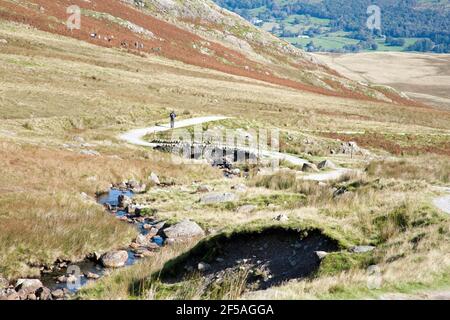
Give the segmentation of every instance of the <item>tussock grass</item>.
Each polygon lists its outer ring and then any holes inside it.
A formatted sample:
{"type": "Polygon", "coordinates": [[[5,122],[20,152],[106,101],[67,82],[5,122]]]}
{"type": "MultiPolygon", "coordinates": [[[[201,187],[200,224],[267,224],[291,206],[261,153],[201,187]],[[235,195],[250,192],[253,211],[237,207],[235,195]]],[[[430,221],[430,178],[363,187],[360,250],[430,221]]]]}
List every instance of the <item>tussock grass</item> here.
{"type": "Polygon", "coordinates": [[[161,181],[170,180],[179,183],[187,183],[195,179],[207,178],[218,174],[209,167],[197,166],[189,166],[183,169],[155,154],[143,158],[133,152],[121,150],[122,159],[112,158],[105,155],[96,157],[84,156],[77,153],[46,147],[41,147],[24,144],[20,145],[3,141],[0,145],[0,157],[3,162],[0,171],[0,273],[10,278],[35,274],[39,271],[35,267],[39,264],[49,264],[55,262],[56,258],[81,259],[88,253],[95,251],[103,251],[127,245],[136,234],[136,230],[132,227],[117,221],[94,202],[96,193],[106,191],[111,183],[122,181],[127,179],[146,180],[151,171],[162,172],[161,181]],[[82,192],[89,195],[91,200],[82,198],[82,192]]]}
{"type": "Polygon", "coordinates": [[[379,177],[387,177],[406,180],[423,180],[431,183],[446,184],[450,184],[450,158],[446,156],[435,156],[430,155],[411,158],[405,158],[398,160],[385,160],[373,161],[367,166],[366,171],[370,176],[379,177]]]}

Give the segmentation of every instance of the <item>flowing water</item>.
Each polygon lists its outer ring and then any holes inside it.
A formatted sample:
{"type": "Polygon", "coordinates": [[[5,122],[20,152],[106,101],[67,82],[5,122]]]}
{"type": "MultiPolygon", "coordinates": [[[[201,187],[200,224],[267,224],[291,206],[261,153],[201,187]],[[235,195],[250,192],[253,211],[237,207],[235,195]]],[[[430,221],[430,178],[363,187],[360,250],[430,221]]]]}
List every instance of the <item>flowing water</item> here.
{"type": "MultiPolygon", "coordinates": [[[[58,267],[58,263],[54,266],[53,270],[43,271],[41,277],[42,284],[52,290],[61,289],[67,289],[72,293],[74,293],[94,279],[88,279],[85,275],[89,273],[93,273],[101,277],[109,273],[109,269],[103,267],[99,262],[86,258],[85,260],[75,263],[67,263],[68,267],[58,267]],[[73,274],[77,278],[77,282],[66,283],[57,281],[58,277],[67,275],[68,274],[73,274]]],[[[123,195],[132,198],[135,194],[128,190],[111,189],[108,193],[100,196],[97,200],[100,205],[109,205],[112,209],[108,212],[116,215],[117,218],[121,218],[129,216],[126,211],[118,210],[118,196],[123,195]]],[[[148,218],[146,218],[141,221],[135,221],[134,223],[138,229],[140,234],[144,235],[148,235],[148,230],[144,229],[145,224],[155,225],[158,222],[148,218]]],[[[131,249],[126,248],[128,255],[128,259],[125,266],[130,266],[134,264],[139,260],[131,249]]],[[[157,236],[151,240],[159,246],[164,246],[164,238],[157,236]]]]}

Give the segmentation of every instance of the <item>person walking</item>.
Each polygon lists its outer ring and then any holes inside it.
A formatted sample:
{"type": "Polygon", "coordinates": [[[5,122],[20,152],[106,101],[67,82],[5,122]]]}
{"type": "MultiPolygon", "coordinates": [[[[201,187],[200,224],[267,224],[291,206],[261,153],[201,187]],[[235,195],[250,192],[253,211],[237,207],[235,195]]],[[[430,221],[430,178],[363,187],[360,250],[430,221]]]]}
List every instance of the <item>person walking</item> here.
{"type": "Polygon", "coordinates": [[[170,123],[171,129],[174,129],[175,123],[175,119],[177,116],[173,110],[170,114],[170,123]]]}

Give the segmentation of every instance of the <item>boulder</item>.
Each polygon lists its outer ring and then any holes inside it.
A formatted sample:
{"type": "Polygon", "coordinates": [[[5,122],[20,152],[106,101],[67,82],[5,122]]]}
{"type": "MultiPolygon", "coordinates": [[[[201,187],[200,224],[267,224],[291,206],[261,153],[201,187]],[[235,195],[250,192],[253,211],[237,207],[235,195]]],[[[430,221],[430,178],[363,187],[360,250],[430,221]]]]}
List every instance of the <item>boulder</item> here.
{"type": "Polygon", "coordinates": [[[62,289],[58,289],[53,291],[52,292],[52,298],[55,299],[60,299],[64,298],[65,294],[63,290],[62,289]]]}
{"type": "Polygon", "coordinates": [[[135,241],[138,245],[143,247],[148,246],[151,240],[150,239],[150,238],[142,234],[139,234],[136,239],[135,241]]]}
{"type": "Polygon", "coordinates": [[[316,165],[315,165],[311,163],[304,163],[302,169],[303,172],[317,172],[319,171],[316,165]]]}
{"type": "Polygon", "coordinates": [[[203,262],[199,262],[197,267],[198,271],[202,272],[207,271],[212,267],[208,264],[203,262]]]}
{"type": "Polygon", "coordinates": [[[157,185],[160,185],[161,184],[158,176],[153,172],[152,172],[148,179],[152,182],[157,185]]]}
{"type": "Polygon", "coordinates": [[[233,193],[211,193],[202,197],[200,201],[204,204],[211,204],[228,202],[232,202],[237,200],[239,198],[233,193]]]}
{"type": "Polygon", "coordinates": [[[115,251],[109,252],[103,255],[101,259],[101,262],[104,267],[111,268],[116,268],[123,267],[126,263],[128,259],[128,252],[124,250],[119,250],[121,251],[115,251]]]}
{"type": "Polygon", "coordinates": [[[317,167],[322,170],[323,169],[336,169],[336,165],[331,161],[329,160],[325,160],[321,162],[320,162],[317,167]]]}
{"type": "Polygon", "coordinates": [[[248,188],[247,187],[246,185],[242,184],[238,184],[233,186],[232,185],[231,189],[236,191],[237,192],[242,193],[246,192],[248,188]]]}
{"type": "Polygon", "coordinates": [[[320,260],[321,260],[325,258],[328,254],[328,252],[322,251],[317,251],[315,252],[317,256],[320,260]]]}
{"type": "Polygon", "coordinates": [[[282,222],[285,222],[289,220],[288,216],[284,214],[282,214],[278,215],[278,216],[274,218],[274,220],[282,222]]]}
{"type": "Polygon", "coordinates": [[[207,185],[201,185],[197,188],[197,192],[200,193],[208,193],[213,191],[213,188],[211,186],[207,185]]]}
{"type": "Polygon", "coordinates": [[[0,45],[7,45],[8,43],[9,42],[5,39],[0,39],[0,45]]]}
{"type": "Polygon", "coordinates": [[[0,290],[0,300],[10,300],[8,301],[15,300],[20,300],[20,297],[18,293],[14,290],[6,290],[5,292],[1,292],[0,290]]]}
{"type": "Polygon", "coordinates": [[[100,277],[101,276],[97,274],[92,272],[88,272],[85,274],[86,278],[91,279],[99,279],[100,277]]]}
{"type": "Polygon", "coordinates": [[[19,293],[21,295],[25,294],[34,293],[35,291],[43,286],[42,282],[38,279],[20,279],[18,280],[17,280],[15,288],[19,293]]]}
{"type": "Polygon", "coordinates": [[[237,210],[238,213],[250,213],[256,210],[257,208],[257,206],[255,205],[244,205],[240,207],[237,210]]]}
{"type": "Polygon", "coordinates": [[[118,196],[118,205],[120,208],[124,208],[128,206],[132,203],[132,199],[129,197],[125,195],[122,194],[118,196]]]}
{"type": "Polygon", "coordinates": [[[369,252],[374,250],[376,248],[373,246],[368,246],[362,245],[364,246],[355,246],[350,249],[351,252],[356,253],[364,253],[369,252]]]}
{"type": "Polygon", "coordinates": [[[43,287],[36,290],[36,297],[40,300],[51,300],[52,298],[51,290],[49,288],[43,287]]]}
{"type": "Polygon", "coordinates": [[[186,238],[198,237],[206,235],[205,233],[199,225],[193,221],[188,220],[184,220],[180,222],[163,230],[163,233],[166,238],[172,238],[176,240],[186,238]]]}

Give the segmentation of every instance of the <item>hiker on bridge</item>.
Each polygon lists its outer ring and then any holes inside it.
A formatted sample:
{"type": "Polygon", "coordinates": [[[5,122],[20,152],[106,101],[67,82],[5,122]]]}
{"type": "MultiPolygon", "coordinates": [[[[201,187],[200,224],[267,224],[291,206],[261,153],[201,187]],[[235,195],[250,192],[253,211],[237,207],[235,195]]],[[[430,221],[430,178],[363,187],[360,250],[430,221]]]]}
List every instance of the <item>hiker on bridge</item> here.
{"type": "Polygon", "coordinates": [[[175,119],[177,116],[173,110],[170,114],[170,123],[171,129],[174,129],[175,123],[175,119]]]}

